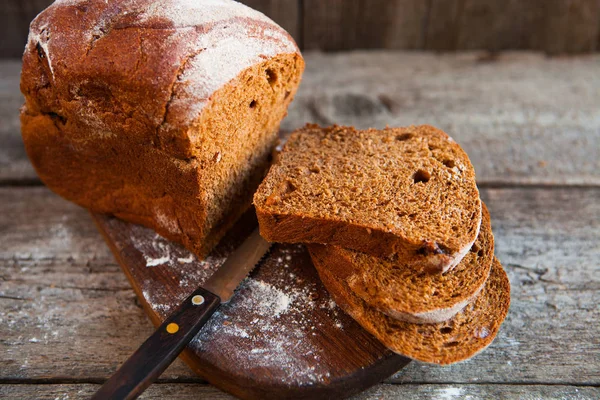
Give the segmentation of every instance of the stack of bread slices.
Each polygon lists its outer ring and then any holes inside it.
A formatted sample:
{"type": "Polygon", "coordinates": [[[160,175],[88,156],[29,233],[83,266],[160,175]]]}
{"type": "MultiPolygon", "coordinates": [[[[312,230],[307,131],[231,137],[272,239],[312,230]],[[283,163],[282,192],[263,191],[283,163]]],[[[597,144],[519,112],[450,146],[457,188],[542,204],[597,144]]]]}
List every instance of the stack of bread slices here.
{"type": "Polygon", "coordinates": [[[339,306],[392,351],[423,362],[449,364],[467,359],[488,346],[496,335],[508,311],[510,300],[510,285],[504,270],[494,255],[494,240],[488,211],[480,199],[473,167],[467,155],[453,139],[440,130],[430,126],[360,130],[348,127],[308,125],[292,134],[255,195],[254,200],[262,236],[271,242],[306,243],[321,280],[339,306]]]}

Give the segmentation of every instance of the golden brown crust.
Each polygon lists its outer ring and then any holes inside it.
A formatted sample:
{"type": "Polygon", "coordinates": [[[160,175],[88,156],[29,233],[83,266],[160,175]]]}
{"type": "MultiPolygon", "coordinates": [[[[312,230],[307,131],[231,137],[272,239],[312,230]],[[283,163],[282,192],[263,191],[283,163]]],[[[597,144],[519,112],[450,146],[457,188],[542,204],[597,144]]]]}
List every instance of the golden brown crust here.
{"type": "MultiPolygon", "coordinates": [[[[278,126],[296,92],[304,66],[302,58],[289,35],[266,17],[242,5],[227,0],[205,3],[218,8],[175,17],[176,5],[167,6],[156,0],[126,0],[121,2],[85,1],[56,2],[32,22],[29,40],[24,54],[21,87],[26,100],[21,112],[22,134],[27,152],[42,181],[56,193],[94,211],[113,214],[127,220],[149,226],[167,238],[182,243],[200,257],[204,256],[251,203],[251,196],[268,167],[271,151],[276,141],[278,126]],[[165,16],[149,15],[154,6],[164,7],[158,13],[165,16]],[[243,54],[235,54],[240,45],[245,48],[243,54]],[[228,40],[228,34],[241,42],[228,40]],[[217,66],[224,71],[214,75],[217,66]]],[[[183,2],[200,6],[205,2],[183,2]]]]}
{"type": "Polygon", "coordinates": [[[453,270],[442,274],[429,274],[412,270],[401,263],[373,257],[336,246],[307,245],[312,254],[316,254],[332,275],[346,284],[351,291],[360,297],[370,306],[393,318],[414,323],[433,323],[442,322],[451,318],[469,303],[480,292],[489,276],[493,258],[494,244],[490,218],[487,208],[483,204],[483,216],[479,236],[469,252],[453,270]]]}
{"type": "Polygon", "coordinates": [[[430,126],[360,130],[349,127],[337,127],[321,128],[315,125],[311,125],[293,133],[254,197],[262,236],[271,241],[316,243],[336,245],[382,258],[393,257],[416,269],[443,272],[457,265],[476,239],[481,221],[481,206],[473,168],[466,154],[447,134],[430,126]]]}
{"type": "Polygon", "coordinates": [[[435,324],[417,324],[400,321],[389,317],[368,306],[365,302],[355,295],[338,279],[334,277],[319,257],[311,253],[311,256],[323,283],[339,306],[388,348],[397,353],[419,361],[438,364],[450,364],[465,360],[473,356],[488,346],[498,333],[501,324],[507,315],[510,304],[510,284],[505,272],[497,259],[494,259],[492,270],[485,287],[472,303],[468,305],[451,320],[435,324]]]}
{"type": "Polygon", "coordinates": [[[24,53],[21,86],[29,112],[52,113],[61,119],[69,119],[89,129],[80,135],[126,134],[131,142],[154,146],[178,158],[199,157],[197,137],[188,127],[199,118],[201,108],[207,104],[214,92],[247,68],[280,54],[300,54],[294,40],[280,27],[261,14],[239,3],[227,0],[214,1],[218,6],[204,5],[202,0],[197,2],[199,10],[191,10],[198,18],[169,19],[168,8],[176,8],[156,0],[127,0],[116,2],[90,0],[55,3],[38,15],[31,24],[29,39],[24,53]],[[230,70],[226,67],[232,64],[240,68],[230,70]],[[188,87],[201,94],[189,93],[188,87]],[[149,12],[154,8],[160,9],[155,13],[149,12]],[[232,47],[236,40],[242,42],[232,47]]]}

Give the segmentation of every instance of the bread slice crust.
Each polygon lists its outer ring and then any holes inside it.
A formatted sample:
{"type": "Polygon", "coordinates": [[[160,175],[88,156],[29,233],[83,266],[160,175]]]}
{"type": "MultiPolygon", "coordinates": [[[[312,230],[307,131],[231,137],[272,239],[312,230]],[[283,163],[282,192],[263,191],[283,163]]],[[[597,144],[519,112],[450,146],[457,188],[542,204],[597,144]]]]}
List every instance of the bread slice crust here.
{"type": "Polygon", "coordinates": [[[479,236],[469,252],[453,270],[442,274],[430,274],[422,272],[416,272],[400,263],[378,258],[336,246],[329,246],[314,244],[308,245],[311,253],[317,255],[329,269],[332,275],[345,282],[349,289],[372,307],[395,319],[415,323],[436,323],[445,321],[451,318],[474,299],[483,287],[490,273],[494,251],[494,242],[488,210],[483,203],[483,216],[479,236]]]}
{"type": "Polygon", "coordinates": [[[481,205],[473,168],[465,152],[446,133],[428,125],[397,128],[358,130],[351,127],[334,126],[325,128],[314,125],[308,125],[292,134],[254,197],[261,233],[267,240],[277,242],[316,243],[336,245],[382,258],[396,258],[414,269],[435,272],[444,272],[456,266],[472,246],[478,234],[481,221],[481,205]]]}
{"type": "Polygon", "coordinates": [[[510,306],[510,284],[508,278],[499,261],[494,258],[492,270],[484,288],[474,300],[450,320],[434,324],[416,324],[394,319],[369,306],[361,299],[350,291],[344,283],[332,275],[327,266],[318,256],[311,253],[312,259],[322,281],[336,303],[365,329],[391,350],[397,353],[422,362],[446,365],[462,361],[472,357],[490,345],[497,334],[510,306]]]}

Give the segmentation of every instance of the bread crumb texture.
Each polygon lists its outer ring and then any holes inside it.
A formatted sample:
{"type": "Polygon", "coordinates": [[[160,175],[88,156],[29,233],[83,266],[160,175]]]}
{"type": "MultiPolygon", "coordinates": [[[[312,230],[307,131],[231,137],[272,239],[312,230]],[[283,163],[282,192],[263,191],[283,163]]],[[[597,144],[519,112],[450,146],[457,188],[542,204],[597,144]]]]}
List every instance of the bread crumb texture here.
{"type": "Polygon", "coordinates": [[[58,194],[94,211],[113,214],[126,220],[151,227],[167,238],[182,243],[202,258],[250,204],[252,194],[267,170],[279,126],[296,91],[304,68],[304,62],[294,41],[285,31],[259,12],[231,0],[176,0],[169,2],[154,0],[105,1],[101,0],[58,0],[32,21],[23,60],[21,88],[26,100],[21,112],[22,132],[27,152],[42,181],[58,194]]]}
{"type": "Polygon", "coordinates": [[[481,221],[481,205],[473,167],[464,151],[447,134],[431,126],[360,130],[349,127],[334,126],[325,129],[313,124],[292,134],[254,197],[262,234],[268,240],[282,242],[302,242],[338,245],[378,257],[394,257],[417,269],[443,272],[457,265],[477,238],[481,221]]]}
{"type": "Polygon", "coordinates": [[[479,236],[469,252],[453,270],[442,274],[431,274],[424,272],[418,272],[406,267],[400,262],[377,258],[336,246],[309,245],[311,253],[319,255],[333,275],[344,281],[350,290],[371,306],[393,318],[416,323],[433,323],[442,322],[451,318],[475,298],[483,287],[490,273],[494,251],[494,242],[489,214],[484,204],[482,222],[479,236]]]}
{"type": "Polygon", "coordinates": [[[492,269],[485,286],[478,296],[461,311],[448,321],[432,324],[419,324],[396,320],[367,305],[361,298],[351,292],[346,285],[329,271],[328,266],[317,254],[311,252],[311,256],[323,282],[337,304],[347,313],[388,348],[397,353],[419,361],[438,364],[450,364],[468,359],[487,347],[493,340],[506,316],[510,305],[510,284],[507,276],[498,260],[494,258],[492,269]]]}

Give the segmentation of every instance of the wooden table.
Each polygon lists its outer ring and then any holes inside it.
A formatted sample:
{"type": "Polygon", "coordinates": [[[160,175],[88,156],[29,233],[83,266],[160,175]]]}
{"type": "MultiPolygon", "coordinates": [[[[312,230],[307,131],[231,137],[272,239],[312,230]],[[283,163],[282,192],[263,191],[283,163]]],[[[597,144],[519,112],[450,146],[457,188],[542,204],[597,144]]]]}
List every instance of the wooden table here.
{"type": "MultiPolygon", "coordinates": [[[[359,127],[429,123],[445,129],[467,150],[475,165],[482,196],[490,208],[496,240],[496,254],[505,265],[512,284],[512,307],[501,332],[490,348],[470,361],[445,368],[416,363],[356,398],[361,399],[398,398],[559,398],[600,399],[600,55],[551,59],[532,53],[434,55],[423,53],[361,52],[342,54],[307,53],[307,69],[301,90],[281,128],[288,131],[307,122],[353,124],[359,127]]],[[[152,331],[152,327],[86,211],[59,198],[41,185],[28,162],[19,135],[18,109],[22,101],[18,88],[20,62],[4,61],[0,63],[0,335],[0,398],[78,399],[88,397],[152,331]]],[[[178,360],[145,394],[146,398],[231,398],[204,382],[178,360]]]]}

